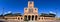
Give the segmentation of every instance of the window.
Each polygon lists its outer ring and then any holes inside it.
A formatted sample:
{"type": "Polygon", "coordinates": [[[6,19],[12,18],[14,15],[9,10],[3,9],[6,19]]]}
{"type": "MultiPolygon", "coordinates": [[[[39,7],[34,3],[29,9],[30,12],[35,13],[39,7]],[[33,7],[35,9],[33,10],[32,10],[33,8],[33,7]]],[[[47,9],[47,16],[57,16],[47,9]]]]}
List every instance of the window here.
{"type": "Polygon", "coordinates": [[[43,18],[42,19],[43,21],[43,18]]]}
{"type": "Polygon", "coordinates": [[[35,10],[36,10],[36,9],[35,8],[35,10]]]}
{"type": "Polygon", "coordinates": [[[39,19],[40,21],[40,18],[39,19]]]}
{"type": "Polygon", "coordinates": [[[27,9],[28,8],[24,9],[27,10],[27,9]]]}

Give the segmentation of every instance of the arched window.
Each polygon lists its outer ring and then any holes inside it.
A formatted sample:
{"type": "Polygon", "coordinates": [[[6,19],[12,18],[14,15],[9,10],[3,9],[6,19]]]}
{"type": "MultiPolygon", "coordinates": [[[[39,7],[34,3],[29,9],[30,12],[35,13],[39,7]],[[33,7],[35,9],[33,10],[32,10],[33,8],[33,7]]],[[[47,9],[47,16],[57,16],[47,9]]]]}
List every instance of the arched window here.
{"type": "Polygon", "coordinates": [[[37,10],[36,8],[35,10],[37,10]]]}
{"type": "Polygon", "coordinates": [[[28,8],[24,9],[27,10],[27,9],[28,8]]]}

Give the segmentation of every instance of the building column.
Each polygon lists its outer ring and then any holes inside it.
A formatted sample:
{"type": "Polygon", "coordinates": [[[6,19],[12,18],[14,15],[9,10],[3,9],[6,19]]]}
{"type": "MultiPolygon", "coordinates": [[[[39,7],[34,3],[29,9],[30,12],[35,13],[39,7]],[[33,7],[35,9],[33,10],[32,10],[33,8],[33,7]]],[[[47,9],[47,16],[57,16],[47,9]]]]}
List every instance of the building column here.
{"type": "Polygon", "coordinates": [[[35,20],[35,14],[34,16],[34,22],[35,20]]]}
{"type": "Polygon", "coordinates": [[[37,15],[37,21],[39,19],[37,15]]]}
{"type": "Polygon", "coordinates": [[[46,20],[44,18],[43,16],[43,20],[46,20]]]}
{"type": "Polygon", "coordinates": [[[31,21],[32,19],[32,14],[31,16],[31,21]]]}
{"type": "Polygon", "coordinates": [[[18,16],[17,19],[18,21],[18,16]]]}
{"type": "Polygon", "coordinates": [[[31,19],[31,14],[30,16],[30,21],[31,19]]]}
{"type": "Polygon", "coordinates": [[[27,16],[27,21],[28,19],[28,14],[27,16]]]}
{"type": "Polygon", "coordinates": [[[31,17],[30,15],[30,19],[31,21],[31,17]]]}

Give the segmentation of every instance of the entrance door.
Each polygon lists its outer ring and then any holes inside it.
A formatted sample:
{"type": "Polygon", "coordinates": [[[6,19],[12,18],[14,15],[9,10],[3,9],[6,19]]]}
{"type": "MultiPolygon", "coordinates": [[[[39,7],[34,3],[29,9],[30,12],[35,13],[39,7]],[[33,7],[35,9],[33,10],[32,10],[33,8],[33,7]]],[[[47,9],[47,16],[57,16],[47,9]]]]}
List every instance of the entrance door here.
{"type": "Polygon", "coordinates": [[[24,16],[24,21],[27,21],[27,16],[24,16]]]}
{"type": "Polygon", "coordinates": [[[29,14],[28,19],[29,21],[31,17],[31,16],[29,14]]]}
{"type": "Polygon", "coordinates": [[[32,20],[34,20],[34,15],[32,15],[32,20]]]}
{"type": "Polygon", "coordinates": [[[37,14],[35,17],[35,20],[37,20],[37,14]]]}

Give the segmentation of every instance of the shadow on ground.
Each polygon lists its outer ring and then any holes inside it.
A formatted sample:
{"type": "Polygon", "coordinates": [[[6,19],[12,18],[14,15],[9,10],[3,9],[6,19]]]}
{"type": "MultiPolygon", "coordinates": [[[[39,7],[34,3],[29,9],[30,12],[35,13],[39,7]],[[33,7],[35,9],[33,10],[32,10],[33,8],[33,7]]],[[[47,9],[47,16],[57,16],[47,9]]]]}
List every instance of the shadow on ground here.
{"type": "Polygon", "coordinates": [[[0,21],[0,22],[4,22],[5,21],[0,21]]]}

